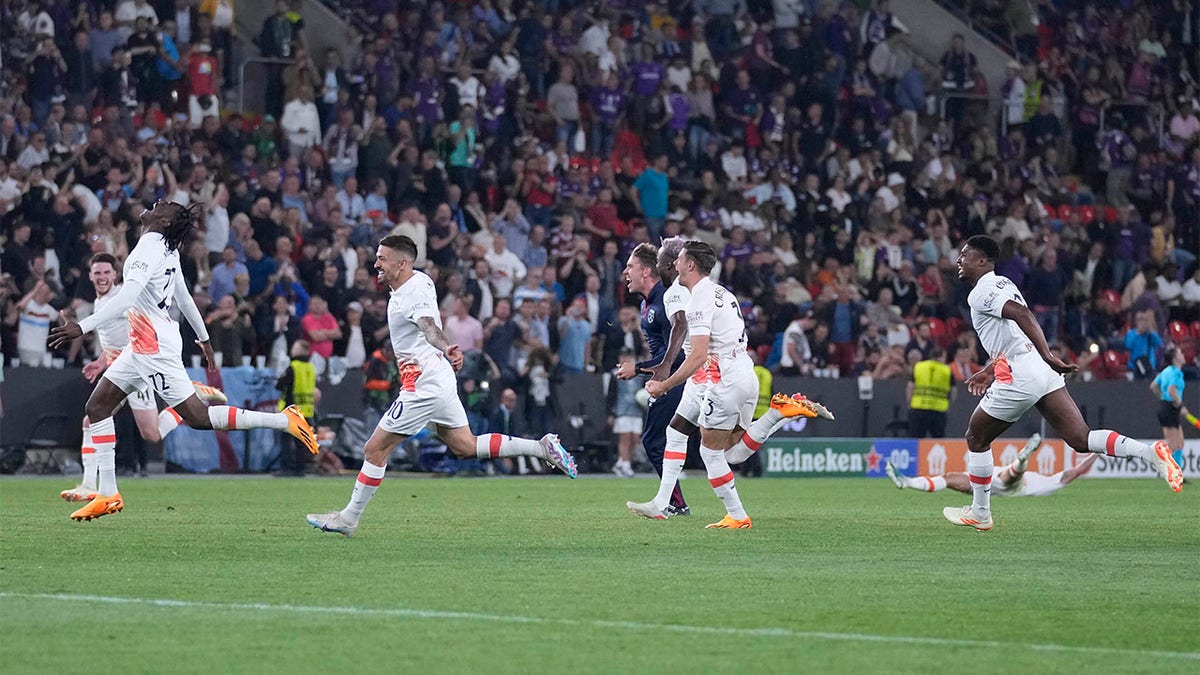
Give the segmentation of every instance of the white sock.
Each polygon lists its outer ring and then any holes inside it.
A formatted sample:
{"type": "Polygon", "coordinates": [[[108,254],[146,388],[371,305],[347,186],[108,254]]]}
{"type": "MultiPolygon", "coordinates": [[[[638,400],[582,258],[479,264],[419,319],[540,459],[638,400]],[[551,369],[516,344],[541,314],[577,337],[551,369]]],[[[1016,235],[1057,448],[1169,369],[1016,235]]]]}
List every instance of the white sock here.
{"type": "Polygon", "coordinates": [[[476,448],[477,458],[482,459],[521,456],[529,456],[543,458],[547,457],[546,450],[539,441],[494,433],[478,436],[476,440],[476,448]]]}
{"type": "Polygon", "coordinates": [[[344,518],[352,523],[357,523],[366,507],[378,488],[386,472],[386,466],[380,466],[364,460],[363,464],[355,484],[350,501],[341,513],[344,518]]]}
{"type": "Polygon", "coordinates": [[[83,441],[81,447],[81,462],[83,469],[83,473],[81,483],[81,487],[87,490],[95,491],[97,488],[97,461],[96,452],[91,437],[90,426],[83,426],[83,441]]]}
{"type": "Polygon", "coordinates": [[[680,474],[686,461],[688,437],[672,427],[668,426],[666,430],[666,442],[659,490],[653,501],[660,510],[665,510],[669,504],[680,474]]]}
{"type": "Polygon", "coordinates": [[[99,478],[97,493],[103,496],[110,496],[118,493],[115,474],[115,427],[113,417],[91,422],[91,438],[95,453],[99,478]]]}
{"type": "Polygon", "coordinates": [[[786,420],[776,408],[769,408],[763,416],[753,422],[736,444],[724,453],[728,464],[739,464],[745,461],[760,449],[762,445],[786,420]]]}
{"type": "Polygon", "coordinates": [[[700,450],[701,457],[705,464],[709,481],[719,499],[723,502],[730,517],[740,521],[748,517],[743,507],[735,486],[734,475],[727,461],[723,451],[714,450],[701,445],[700,450]]]}
{"type": "Polygon", "coordinates": [[[161,411],[158,417],[158,427],[160,439],[165,439],[168,434],[179,426],[183,422],[181,417],[172,407],[168,407],[161,411]]]}
{"type": "Polygon", "coordinates": [[[1134,457],[1149,459],[1151,450],[1150,446],[1110,430],[1095,430],[1088,433],[1088,446],[1087,451],[1114,457],[1134,457]]]}
{"type": "Polygon", "coordinates": [[[990,514],[990,490],[994,468],[993,463],[993,451],[989,448],[983,452],[970,452],[968,458],[968,475],[972,487],[973,499],[972,506],[975,514],[981,518],[987,518],[990,514]]]}
{"type": "Polygon", "coordinates": [[[944,476],[917,476],[907,478],[905,487],[928,492],[935,492],[940,491],[946,488],[946,480],[944,476]]]}
{"type": "Polygon", "coordinates": [[[286,430],[288,426],[288,417],[282,413],[271,413],[248,410],[222,405],[208,407],[208,413],[213,430],[239,430],[255,428],[268,428],[278,430],[286,430]]]}

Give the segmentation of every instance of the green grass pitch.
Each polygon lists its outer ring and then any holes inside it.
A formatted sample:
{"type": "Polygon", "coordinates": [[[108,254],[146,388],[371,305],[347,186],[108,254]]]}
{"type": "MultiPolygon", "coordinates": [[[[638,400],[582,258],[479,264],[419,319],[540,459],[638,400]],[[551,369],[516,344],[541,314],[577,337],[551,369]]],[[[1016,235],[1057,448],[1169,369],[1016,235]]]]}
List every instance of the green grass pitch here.
{"type": "Polygon", "coordinates": [[[755,529],[738,531],[705,530],[722,512],[706,482],[695,473],[684,485],[696,515],[663,522],[639,520],[624,510],[624,501],[652,496],[652,480],[387,478],[353,539],[316,532],[304,522],[304,513],[342,507],[353,479],[124,479],[125,512],[86,524],[67,519],[74,507],[57,499],[64,480],[8,479],[0,481],[0,667],[5,673],[97,671],[142,672],[786,673],[982,672],[1197,673],[1200,662],[1200,487],[1192,483],[1176,496],[1162,482],[1143,480],[1082,481],[1049,498],[993,499],[996,530],[981,534],[944,523],[941,507],[965,503],[965,495],[900,492],[881,479],[737,480],[755,529]]]}

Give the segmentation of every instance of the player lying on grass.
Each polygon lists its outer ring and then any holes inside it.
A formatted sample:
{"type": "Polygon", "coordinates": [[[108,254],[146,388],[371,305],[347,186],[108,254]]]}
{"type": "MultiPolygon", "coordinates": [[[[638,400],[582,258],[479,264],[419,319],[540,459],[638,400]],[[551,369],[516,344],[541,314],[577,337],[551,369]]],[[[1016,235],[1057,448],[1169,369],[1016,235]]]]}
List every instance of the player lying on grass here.
{"type": "Polygon", "coordinates": [[[1067,445],[1079,452],[1103,453],[1115,457],[1138,457],[1150,463],[1175,493],[1181,490],[1182,473],[1165,442],[1159,441],[1150,446],[1110,430],[1090,430],[1066,388],[1062,374],[1078,371],[1078,366],[1064,362],[1051,352],[1043,332],[1013,281],[994,272],[1000,248],[990,236],[978,235],[970,237],[961,249],[957,262],[959,278],[973,287],[968,297],[973,327],[991,358],[986,367],[965,381],[971,394],[984,396],[969,420],[966,438],[969,451],[967,473],[972,486],[972,503],[964,507],[946,507],[942,513],[949,522],[988,531],[994,526],[990,509],[990,487],[994,471],[991,443],[1030,409],[1036,407],[1048,424],[1056,430],[1067,445]]]}
{"type": "Polygon", "coordinates": [[[112,415],[129,395],[147,383],[191,428],[225,430],[259,428],[278,429],[298,438],[315,454],[318,448],[314,433],[297,407],[290,407],[279,413],[250,411],[223,405],[209,407],[200,401],[183,365],[180,328],[168,312],[175,301],[195,332],[210,369],[215,364],[206,326],[180,272],[179,248],[193,230],[199,205],[188,207],[161,199],[140,215],[141,233],[123,268],[124,287],[98,311],[78,323],[67,320],[50,331],[49,345],[54,350],[128,312],[130,343],[108,367],[85,404],[99,473],[96,497],[69,516],[74,520],[90,520],[121,511],[125,507],[115,479],[115,433],[112,415]]]}
{"type": "MultiPolygon", "coordinates": [[[[665,446],[659,492],[651,502],[627,502],[626,507],[636,514],[650,519],[662,519],[688,513],[674,507],[673,496],[686,459],[688,438],[699,431],[697,423],[706,390],[705,370],[698,370],[693,377],[686,377],[654,398],[670,400],[673,392],[679,391],[673,414],[665,430],[665,446]]],[[[652,381],[660,382],[668,379],[674,367],[682,365],[676,357],[682,350],[685,360],[692,352],[686,310],[692,293],[680,280],[676,264],[687,241],[680,237],[667,238],[657,252],[657,275],[666,288],[662,296],[662,307],[670,323],[668,343],[662,359],[644,371],[650,373],[652,381]]],[[[726,464],[740,464],[754,454],[766,440],[790,419],[797,416],[834,418],[823,406],[798,394],[791,397],[776,393],[766,414],[751,424],[740,419],[731,434],[733,445],[723,453],[726,464]]],[[[643,274],[650,260],[635,260],[636,250],[626,269],[627,280],[643,274]]],[[[648,246],[652,252],[654,247],[642,243],[638,250],[648,246]]]]}
{"type": "MultiPolygon", "coordinates": [[[[1050,476],[1026,471],[1029,456],[1040,446],[1041,437],[1035,434],[1019,453],[1017,459],[1009,465],[994,467],[992,484],[994,493],[999,496],[1044,496],[1053,494],[1078,478],[1087,474],[1099,456],[1095,454],[1088,454],[1080,463],[1068,470],[1058,472],[1050,476]]],[[[942,476],[922,476],[910,477],[899,474],[890,461],[884,467],[888,476],[898,488],[932,492],[936,492],[947,488],[968,494],[972,492],[972,484],[966,472],[952,472],[942,476]]]]}
{"type": "Polygon", "coordinates": [[[364,461],[349,502],[343,510],[307,515],[309,525],[326,532],[336,532],[349,537],[355,532],[362,514],[384,477],[389,456],[395,447],[430,424],[435,424],[438,436],[456,457],[482,459],[521,456],[530,456],[548,461],[572,478],[578,477],[575,460],[562,446],[557,435],[547,434],[537,441],[498,434],[487,434],[477,437],[470,431],[465,411],[457,393],[456,372],[462,367],[463,355],[460,346],[451,343],[443,332],[434,284],[429,276],[412,268],[417,256],[417,245],[406,235],[390,235],[383,238],[378,246],[375,264],[380,284],[391,290],[388,306],[388,324],[393,351],[398,362],[401,385],[399,393],[364,446],[364,461]]]}
{"type": "MultiPolygon", "coordinates": [[[[147,442],[154,443],[161,440],[181,423],[182,417],[170,406],[160,412],[152,390],[148,382],[144,380],[127,400],[141,436],[147,442]]],[[[83,374],[92,384],[129,344],[129,323],[125,316],[121,315],[97,327],[96,332],[101,352],[100,357],[83,368],[83,374]]],[[[68,502],[89,501],[95,498],[98,486],[98,471],[95,449],[92,445],[89,417],[85,416],[82,423],[83,439],[81,449],[82,479],[77,487],[60,492],[60,497],[68,502]]],[[[90,260],[89,278],[96,290],[95,311],[99,311],[119,293],[121,286],[116,284],[116,258],[109,253],[99,253],[90,260]]],[[[197,395],[204,403],[224,403],[227,399],[220,390],[197,382],[192,382],[197,395]]]]}

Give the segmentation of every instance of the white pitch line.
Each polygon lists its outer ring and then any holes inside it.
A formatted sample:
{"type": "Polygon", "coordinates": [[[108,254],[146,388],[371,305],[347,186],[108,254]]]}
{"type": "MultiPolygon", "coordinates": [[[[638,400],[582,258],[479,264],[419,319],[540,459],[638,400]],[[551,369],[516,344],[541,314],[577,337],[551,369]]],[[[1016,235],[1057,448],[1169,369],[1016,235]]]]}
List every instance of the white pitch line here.
{"type": "Polygon", "coordinates": [[[139,605],[154,607],[220,610],[392,617],[427,619],[453,619],[515,624],[548,624],[587,628],[607,628],[642,631],[666,631],[688,634],[711,634],[741,637],[774,637],[798,639],[960,647],[1019,649],[1073,653],[1171,658],[1200,660],[1200,652],[1187,652],[1131,649],[1039,643],[1022,643],[966,639],[797,630],[781,627],[747,628],[585,619],[561,619],[440,610],[333,606],[313,606],[260,603],[227,603],[169,599],[116,597],[91,595],[0,592],[0,598],[110,604],[139,605]]]}

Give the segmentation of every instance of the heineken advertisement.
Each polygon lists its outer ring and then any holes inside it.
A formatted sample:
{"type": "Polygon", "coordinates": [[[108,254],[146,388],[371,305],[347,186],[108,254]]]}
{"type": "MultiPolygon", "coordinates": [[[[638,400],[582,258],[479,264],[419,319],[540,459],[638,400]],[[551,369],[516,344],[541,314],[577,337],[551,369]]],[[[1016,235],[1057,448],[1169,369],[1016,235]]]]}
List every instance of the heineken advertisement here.
{"type": "Polygon", "coordinates": [[[875,449],[875,439],[836,439],[785,438],[769,440],[759,451],[764,466],[764,477],[861,477],[881,475],[886,456],[875,449]]]}

